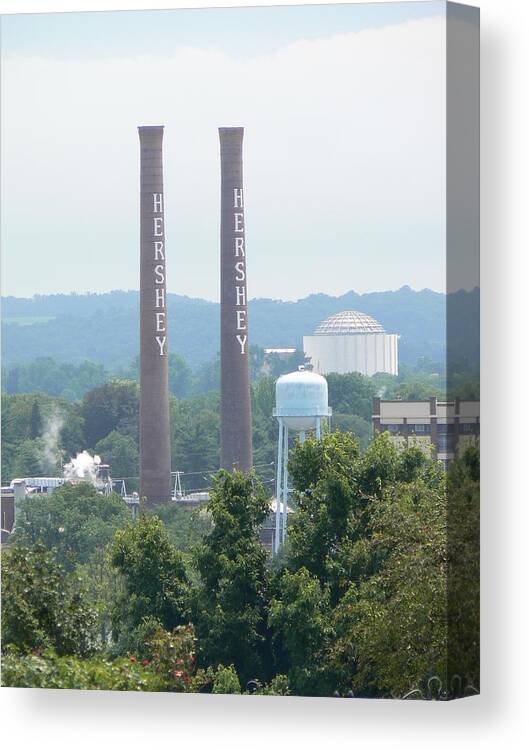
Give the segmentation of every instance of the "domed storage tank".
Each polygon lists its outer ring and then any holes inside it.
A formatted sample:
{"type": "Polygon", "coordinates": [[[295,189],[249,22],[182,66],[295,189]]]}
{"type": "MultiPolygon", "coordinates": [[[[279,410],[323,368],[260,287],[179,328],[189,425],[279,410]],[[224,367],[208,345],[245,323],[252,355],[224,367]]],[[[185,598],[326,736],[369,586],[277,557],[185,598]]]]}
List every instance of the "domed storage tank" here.
{"type": "Polygon", "coordinates": [[[347,310],[330,316],[319,324],[311,335],[303,337],[303,347],[306,357],[310,359],[315,372],[323,375],[334,372],[343,374],[353,372],[371,376],[378,372],[383,372],[398,375],[398,343],[399,335],[395,333],[387,333],[382,325],[370,315],[355,310],[347,310]]]}
{"type": "Polygon", "coordinates": [[[322,376],[307,370],[302,366],[296,371],[279,377],[276,383],[276,407],[274,411],[274,416],[281,417],[288,428],[295,431],[304,431],[314,428],[321,417],[328,417],[331,413],[328,404],[328,388],[326,379],[322,376]]]}

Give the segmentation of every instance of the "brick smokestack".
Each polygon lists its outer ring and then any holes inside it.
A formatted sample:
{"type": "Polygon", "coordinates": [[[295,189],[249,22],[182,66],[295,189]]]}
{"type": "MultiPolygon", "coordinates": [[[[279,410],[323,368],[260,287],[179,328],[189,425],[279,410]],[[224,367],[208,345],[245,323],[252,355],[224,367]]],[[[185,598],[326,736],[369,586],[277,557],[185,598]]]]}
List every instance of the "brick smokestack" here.
{"type": "Polygon", "coordinates": [[[150,505],[171,500],[171,467],[168,386],[168,357],[167,332],[165,239],[162,149],[163,126],[139,126],[140,152],[140,395],[140,495],[150,505]]]}
{"type": "Polygon", "coordinates": [[[243,128],[219,128],[221,163],[221,390],[221,424],[220,428],[221,450],[221,466],[226,469],[237,468],[246,471],[252,467],[252,448],[247,301],[245,230],[242,154],[243,128]]]}

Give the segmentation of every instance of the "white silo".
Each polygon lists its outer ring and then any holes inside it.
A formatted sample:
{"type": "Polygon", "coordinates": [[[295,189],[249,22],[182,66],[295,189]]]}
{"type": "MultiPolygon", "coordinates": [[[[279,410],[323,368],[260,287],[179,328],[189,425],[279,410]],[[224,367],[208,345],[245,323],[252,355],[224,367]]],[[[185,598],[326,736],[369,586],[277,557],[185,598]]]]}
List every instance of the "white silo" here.
{"type": "Polygon", "coordinates": [[[319,324],[312,335],[303,337],[303,346],[305,354],[310,360],[315,371],[321,374],[358,372],[368,376],[381,372],[398,375],[398,334],[386,332],[382,325],[374,318],[362,312],[348,310],[330,316],[319,324]]]}
{"type": "Polygon", "coordinates": [[[288,473],[288,448],[289,430],[299,433],[300,441],[303,442],[307,431],[314,430],[318,439],[321,435],[322,420],[327,419],[332,412],[328,405],[328,386],[325,378],[300,366],[297,371],[279,377],[276,383],[276,407],[273,413],[278,420],[279,427],[276,490],[274,554],[278,552],[280,545],[286,540],[287,526],[288,473]]]}

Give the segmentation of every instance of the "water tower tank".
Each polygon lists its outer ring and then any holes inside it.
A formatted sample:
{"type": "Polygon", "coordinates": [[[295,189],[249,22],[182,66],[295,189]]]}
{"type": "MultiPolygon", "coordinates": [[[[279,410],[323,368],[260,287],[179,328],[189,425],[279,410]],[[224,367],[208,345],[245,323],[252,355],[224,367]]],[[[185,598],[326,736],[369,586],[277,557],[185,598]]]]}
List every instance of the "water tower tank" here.
{"type": "Polygon", "coordinates": [[[319,417],[329,417],[331,411],[328,405],[328,388],[326,379],[320,375],[300,367],[299,370],[279,377],[276,383],[276,407],[274,411],[274,416],[281,417],[288,428],[295,431],[304,431],[315,427],[319,417]]]}

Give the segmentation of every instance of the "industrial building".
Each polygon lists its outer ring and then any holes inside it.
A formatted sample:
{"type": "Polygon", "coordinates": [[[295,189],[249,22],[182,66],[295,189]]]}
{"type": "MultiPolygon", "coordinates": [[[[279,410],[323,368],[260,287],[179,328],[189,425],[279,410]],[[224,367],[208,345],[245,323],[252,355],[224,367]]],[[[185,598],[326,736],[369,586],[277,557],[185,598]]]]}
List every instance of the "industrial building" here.
{"type": "Polygon", "coordinates": [[[398,333],[387,333],[381,324],[371,316],[361,312],[349,310],[332,315],[320,323],[316,328],[313,335],[303,337],[304,354],[309,358],[314,371],[322,375],[334,372],[342,374],[356,372],[369,376],[379,372],[388,373],[394,375],[398,375],[398,333]]]}
{"type": "Polygon", "coordinates": [[[428,400],[418,401],[394,400],[383,400],[377,397],[373,401],[373,423],[375,432],[389,432],[393,443],[402,448],[414,445],[422,448],[428,456],[443,462],[446,468],[455,456],[471,445],[478,444],[480,430],[479,401],[456,399],[452,401],[439,401],[434,396],[428,400]]]}

